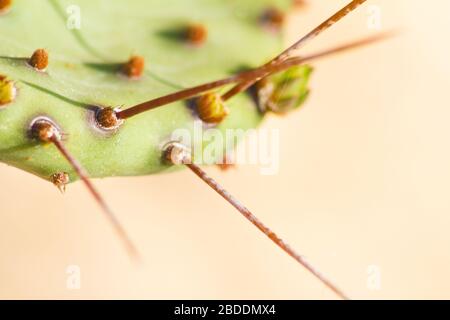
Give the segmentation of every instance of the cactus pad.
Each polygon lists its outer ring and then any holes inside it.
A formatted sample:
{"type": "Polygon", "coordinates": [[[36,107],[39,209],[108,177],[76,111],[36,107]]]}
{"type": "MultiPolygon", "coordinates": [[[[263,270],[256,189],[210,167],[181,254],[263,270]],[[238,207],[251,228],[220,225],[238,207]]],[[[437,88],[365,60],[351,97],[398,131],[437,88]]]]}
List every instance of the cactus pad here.
{"type": "MultiPolygon", "coordinates": [[[[104,133],[96,129],[92,123],[96,107],[126,108],[180,89],[227,76],[243,69],[260,65],[279,53],[282,47],[282,33],[268,30],[261,25],[260,16],[270,7],[287,10],[291,0],[140,0],[120,1],[98,0],[44,0],[22,1],[13,1],[8,12],[0,16],[0,76],[0,97],[9,103],[0,105],[0,161],[27,171],[48,180],[57,172],[68,172],[72,181],[78,179],[72,168],[55,148],[43,146],[29,138],[29,123],[38,116],[50,117],[61,128],[66,145],[92,177],[127,176],[157,173],[170,169],[161,158],[161,147],[169,138],[172,131],[178,128],[192,129],[196,117],[184,101],[177,102],[127,120],[117,132],[104,133]],[[42,72],[30,66],[30,56],[41,47],[49,54],[47,68],[42,72]],[[183,31],[200,24],[207,29],[200,35],[193,40],[203,42],[194,44],[183,37],[183,31]],[[139,60],[127,70],[138,77],[129,77],[123,71],[124,64],[131,61],[130,57],[142,57],[144,61],[139,60]]],[[[226,103],[231,112],[218,128],[222,130],[233,128],[248,129],[258,125],[263,116],[249,95],[241,94],[226,103]]]]}

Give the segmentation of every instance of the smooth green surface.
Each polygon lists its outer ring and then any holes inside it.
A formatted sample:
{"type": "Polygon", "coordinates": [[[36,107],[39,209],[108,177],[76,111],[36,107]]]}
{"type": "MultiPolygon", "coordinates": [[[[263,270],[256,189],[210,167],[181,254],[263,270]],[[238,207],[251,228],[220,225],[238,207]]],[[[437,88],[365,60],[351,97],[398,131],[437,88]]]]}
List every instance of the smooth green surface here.
{"type": "MultiPolygon", "coordinates": [[[[15,81],[19,93],[15,101],[0,111],[0,160],[46,179],[55,172],[65,171],[70,173],[72,180],[76,179],[71,168],[53,146],[43,146],[32,142],[27,136],[27,128],[32,118],[44,114],[54,119],[67,135],[65,143],[70,151],[88,171],[91,177],[142,175],[160,172],[169,168],[161,162],[161,147],[175,128],[193,128],[194,118],[190,109],[181,101],[127,120],[118,133],[109,137],[99,135],[89,124],[90,105],[119,106],[126,108],[138,103],[173,92],[182,87],[188,87],[229,75],[243,68],[259,65],[278,53],[282,46],[282,38],[262,28],[258,20],[262,12],[271,4],[285,10],[291,0],[59,0],[15,0],[11,12],[0,17],[0,73],[15,81]],[[189,46],[174,35],[179,28],[191,22],[200,22],[207,26],[209,33],[208,41],[201,47],[189,46]],[[146,60],[146,71],[142,79],[134,81],[116,74],[117,64],[128,59],[131,54],[143,55],[146,60]],[[50,53],[50,64],[46,73],[39,73],[27,66],[25,60],[36,48],[44,48],[50,53]],[[81,30],[70,30],[67,26],[67,8],[74,5],[79,6],[81,14],[81,30]]],[[[231,115],[218,127],[223,130],[229,128],[247,129],[257,126],[262,119],[251,99],[243,94],[230,101],[231,115]]]]}

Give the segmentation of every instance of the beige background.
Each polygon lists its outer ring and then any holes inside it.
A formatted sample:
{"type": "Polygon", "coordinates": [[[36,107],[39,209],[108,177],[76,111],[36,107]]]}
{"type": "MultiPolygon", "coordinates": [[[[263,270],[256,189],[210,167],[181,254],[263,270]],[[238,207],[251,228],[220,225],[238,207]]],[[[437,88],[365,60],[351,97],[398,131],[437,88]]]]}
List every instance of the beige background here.
{"type": "MultiPolygon", "coordinates": [[[[354,298],[450,298],[450,197],[450,161],[449,46],[448,42],[450,2],[446,0],[421,1],[415,0],[369,0],[382,8],[383,29],[401,28],[404,32],[394,40],[315,63],[312,97],[303,110],[284,118],[272,118],[264,124],[269,128],[281,128],[281,167],[278,176],[261,176],[257,167],[246,166],[224,173],[214,168],[207,169],[245,204],[304,254],[354,298]],[[381,290],[368,289],[368,268],[373,264],[381,269],[381,290]]],[[[145,258],[145,265],[137,267],[131,264],[95,204],[81,184],[71,185],[64,198],[49,184],[16,169],[0,164],[0,298],[296,298],[335,298],[329,291],[239,216],[231,207],[188,172],[160,176],[94,181],[115,209],[145,258]],[[81,290],[67,290],[66,267],[77,264],[81,269],[81,290]]],[[[367,28],[367,5],[304,49],[308,52],[375,32],[367,28]]],[[[290,42],[302,34],[347,1],[310,1],[310,6],[290,21],[290,42]]]]}

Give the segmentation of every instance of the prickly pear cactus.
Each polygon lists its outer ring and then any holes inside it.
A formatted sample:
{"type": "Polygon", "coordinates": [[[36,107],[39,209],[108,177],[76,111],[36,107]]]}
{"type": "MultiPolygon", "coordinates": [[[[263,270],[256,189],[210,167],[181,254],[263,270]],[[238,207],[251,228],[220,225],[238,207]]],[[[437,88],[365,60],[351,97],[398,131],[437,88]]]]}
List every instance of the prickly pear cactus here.
{"type": "MultiPolygon", "coordinates": [[[[169,170],[161,158],[161,146],[175,129],[182,128],[192,129],[196,117],[184,101],[177,102],[127,120],[117,132],[101,133],[92,123],[95,107],[126,108],[180,89],[227,76],[243,69],[260,65],[279,53],[282,47],[282,33],[272,30],[261,24],[261,17],[269,6],[287,10],[291,0],[136,0],[122,1],[100,0],[17,0],[7,4],[0,16],[0,136],[0,161],[22,169],[46,179],[56,172],[69,172],[72,181],[78,179],[70,165],[55,148],[44,146],[30,139],[28,132],[31,120],[39,116],[49,117],[60,127],[67,146],[92,177],[143,175],[169,170]],[[48,66],[43,56],[34,57],[37,62],[31,63],[30,57],[37,48],[44,48],[48,55],[48,66]]],[[[258,125],[264,116],[248,94],[240,94],[228,102],[229,116],[217,127],[222,130],[229,128],[247,129],[258,125]]]]}

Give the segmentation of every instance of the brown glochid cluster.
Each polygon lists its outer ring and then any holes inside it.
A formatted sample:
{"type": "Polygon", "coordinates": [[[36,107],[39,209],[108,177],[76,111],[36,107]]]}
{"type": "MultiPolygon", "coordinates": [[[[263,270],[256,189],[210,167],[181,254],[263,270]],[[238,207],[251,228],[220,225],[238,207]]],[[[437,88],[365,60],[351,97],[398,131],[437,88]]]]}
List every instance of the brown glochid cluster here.
{"type": "Polygon", "coordinates": [[[144,71],[145,67],[145,61],[144,57],[135,55],[134,55],[130,57],[130,58],[122,67],[122,73],[129,78],[134,79],[140,78],[142,75],[144,71]]]}
{"type": "Polygon", "coordinates": [[[66,191],[66,185],[70,182],[70,178],[68,173],[64,172],[59,172],[52,175],[51,175],[50,179],[53,184],[63,193],[66,191]]]}
{"type": "Polygon", "coordinates": [[[12,4],[12,0],[0,0],[0,14],[2,14],[8,12],[10,9],[12,4]]]}
{"type": "Polygon", "coordinates": [[[264,11],[261,17],[261,21],[263,24],[265,26],[272,30],[276,31],[280,31],[282,28],[285,22],[286,16],[285,18],[285,13],[279,9],[275,7],[270,7],[264,11]]]}
{"type": "Polygon", "coordinates": [[[28,62],[30,66],[39,71],[45,71],[48,66],[49,61],[49,57],[48,52],[44,49],[37,49],[32,55],[28,62]]]}
{"type": "Polygon", "coordinates": [[[32,137],[40,142],[47,143],[53,142],[55,138],[59,140],[61,137],[60,133],[58,129],[51,121],[44,119],[37,119],[39,120],[34,121],[31,127],[31,135],[32,137]]]}
{"type": "Polygon", "coordinates": [[[96,113],[95,118],[96,121],[98,125],[101,129],[110,130],[114,130],[116,129],[122,124],[123,120],[119,119],[117,112],[114,108],[110,107],[106,107],[102,108],[99,108],[96,113]]]}
{"type": "Polygon", "coordinates": [[[198,23],[194,23],[187,26],[185,33],[186,40],[191,44],[197,46],[203,45],[207,40],[208,36],[208,31],[206,27],[202,24],[198,23]]]}
{"type": "Polygon", "coordinates": [[[210,92],[200,96],[195,103],[197,112],[200,119],[206,123],[212,124],[216,124],[222,122],[226,117],[229,113],[229,110],[226,106],[220,94],[214,92],[210,92]]]}

